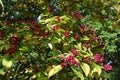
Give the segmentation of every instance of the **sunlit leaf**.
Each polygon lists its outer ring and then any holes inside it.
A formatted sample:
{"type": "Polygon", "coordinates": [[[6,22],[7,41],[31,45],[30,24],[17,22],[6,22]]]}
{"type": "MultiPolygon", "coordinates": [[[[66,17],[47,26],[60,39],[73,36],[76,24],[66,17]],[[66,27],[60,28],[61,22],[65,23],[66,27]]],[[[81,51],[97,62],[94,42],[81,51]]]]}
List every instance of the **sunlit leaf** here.
{"type": "Polygon", "coordinates": [[[10,68],[12,66],[13,62],[12,60],[7,60],[5,57],[2,61],[2,65],[6,67],[6,68],[10,68]]]}
{"type": "Polygon", "coordinates": [[[120,2],[120,0],[113,0],[116,2],[120,2]]]}
{"type": "Polygon", "coordinates": [[[85,36],[84,35],[83,40],[89,40],[89,37],[85,36]]]}
{"type": "Polygon", "coordinates": [[[5,73],[3,69],[0,69],[0,75],[4,75],[5,73]]]}
{"type": "MultiPolygon", "coordinates": [[[[0,5],[2,6],[2,10],[4,11],[4,5],[2,1],[3,0],[0,0],[0,5]]],[[[5,12],[1,12],[3,13],[5,12]]]]}
{"type": "Polygon", "coordinates": [[[92,71],[92,74],[96,72],[97,72],[100,77],[102,71],[102,67],[98,65],[94,64],[93,63],[94,67],[92,71]]]}
{"type": "Polygon", "coordinates": [[[120,5],[116,6],[113,7],[116,9],[119,13],[120,11],[120,5]]]}
{"type": "Polygon", "coordinates": [[[30,49],[26,46],[24,46],[18,49],[21,51],[28,51],[30,49]]]}
{"type": "Polygon", "coordinates": [[[50,43],[48,43],[48,45],[50,48],[51,50],[52,48],[52,44],[50,43]]]}
{"type": "Polygon", "coordinates": [[[91,48],[89,48],[88,51],[89,52],[92,57],[93,55],[93,54],[91,50],[91,48]]]}
{"type": "Polygon", "coordinates": [[[90,71],[90,69],[89,65],[85,63],[81,63],[81,67],[86,76],[87,77],[90,71]]]}
{"type": "Polygon", "coordinates": [[[61,65],[56,65],[58,66],[55,66],[50,70],[48,74],[48,78],[49,78],[57,73],[61,70],[62,70],[62,69],[61,65]]]}
{"type": "Polygon", "coordinates": [[[95,66],[96,68],[99,76],[101,74],[102,70],[100,66],[98,65],[95,66]]]}

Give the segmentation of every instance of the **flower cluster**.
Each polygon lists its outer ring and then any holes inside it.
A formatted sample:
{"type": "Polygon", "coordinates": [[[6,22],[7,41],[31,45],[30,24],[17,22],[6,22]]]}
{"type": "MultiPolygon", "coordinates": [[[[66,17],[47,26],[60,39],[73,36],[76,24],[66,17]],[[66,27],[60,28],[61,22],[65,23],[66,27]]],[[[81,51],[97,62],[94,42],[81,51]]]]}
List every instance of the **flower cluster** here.
{"type": "Polygon", "coordinates": [[[87,63],[90,59],[90,57],[86,57],[83,59],[84,60],[82,61],[87,63]]]}
{"type": "Polygon", "coordinates": [[[76,57],[79,53],[79,51],[78,51],[74,48],[72,48],[71,51],[76,57]]]}
{"type": "Polygon", "coordinates": [[[10,40],[11,45],[12,44],[16,44],[20,42],[20,39],[16,36],[12,36],[10,40]]]}
{"type": "Polygon", "coordinates": [[[53,12],[54,9],[50,7],[48,7],[47,10],[49,12],[53,12]]]}
{"type": "Polygon", "coordinates": [[[11,44],[8,50],[7,49],[7,54],[11,55],[16,52],[17,48],[16,46],[12,45],[11,44]]]}
{"type": "Polygon", "coordinates": [[[94,34],[94,30],[93,29],[89,29],[90,34],[94,35],[92,34],[94,34]]]}
{"type": "Polygon", "coordinates": [[[53,28],[53,32],[59,30],[60,28],[60,26],[54,26],[53,28]]]}
{"type": "Polygon", "coordinates": [[[86,49],[90,48],[90,44],[88,43],[84,43],[84,46],[86,49]]]}
{"type": "Polygon", "coordinates": [[[38,24],[35,20],[31,20],[30,23],[30,30],[34,32],[34,34],[40,38],[47,37],[49,35],[49,31],[47,31],[44,29],[40,29],[40,24],[38,24]]]}
{"type": "Polygon", "coordinates": [[[75,39],[78,40],[80,39],[80,37],[78,33],[75,34],[75,39]]]}
{"type": "Polygon", "coordinates": [[[87,26],[82,25],[81,27],[80,25],[80,30],[82,34],[85,34],[86,28],[87,30],[87,26]]]}
{"type": "Polygon", "coordinates": [[[70,32],[68,31],[66,31],[63,33],[65,37],[69,37],[70,36],[70,32]]]}
{"type": "Polygon", "coordinates": [[[98,64],[101,64],[102,63],[104,59],[103,55],[102,55],[99,53],[98,53],[94,55],[94,62],[98,64]]]}
{"type": "Polygon", "coordinates": [[[78,12],[73,12],[72,14],[75,19],[81,19],[82,17],[82,15],[78,12]]]}
{"type": "Polygon", "coordinates": [[[30,27],[30,29],[34,31],[38,31],[40,26],[36,21],[32,21],[30,27]]]}
{"type": "Polygon", "coordinates": [[[61,65],[62,67],[66,67],[67,65],[68,64],[78,66],[80,65],[80,62],[76,60],[75,56],[71,54],[67,55],[66,57],[62,56],[61,58],[62,62],[61,65]]]}
{"type": "Polygon", "coordinates": [[[58,22],[62,21],[60,20],[62,19],[58,16],[54,19],[58,22]]]}
{"type": "Polygon", "coordinates": [[[4,38],[4,32],[0,31],[0,40],[3,40],[4,38]]]}
{"type": "Polygon", "coordinates": [[[40,30],[37,35],[38,35],[39,38],[47,37],[49,34],[49,32],[44,30],[40,30]]]}
{"type": "Polygon", "coordinates": [[[112,66],[109,64],[104,64],[104,68],[107,72],[108,71],[112,70],[112,66]]]}
{"type": "Polygon", "coordinates": [[[97,41],[98,39],[98,37],[96,36],[91,36],[90,39],[91,42],[97,41]]]}

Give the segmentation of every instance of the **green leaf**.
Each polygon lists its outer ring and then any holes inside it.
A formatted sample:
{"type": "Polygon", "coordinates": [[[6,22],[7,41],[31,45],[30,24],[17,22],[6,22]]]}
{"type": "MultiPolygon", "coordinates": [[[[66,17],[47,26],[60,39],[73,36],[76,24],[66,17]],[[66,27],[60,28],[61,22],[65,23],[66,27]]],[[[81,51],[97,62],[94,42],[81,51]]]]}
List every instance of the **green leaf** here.
{"type": "Polygon", "coordinates": [[[12,60],[8,60],[5,58],[3,58],[2,63],[2,65],[6,67],[6,68],[10,68],[11,67],[13,63],[12,60]]]}
{"type": "Polygon", "coordinates": [[[60,43],[61,39],[57,37],[52,37],[51,42],[54,43],[60,43]]]}
{"type": "Polygon", "coordinates": [[[120,0],[113,0],[116,2],[120,2],[120,0]]]}
{"type": "Polygon", "coordinates": [[[5,73],[2,68],[1,70],[0,68],[0,75],[4,75],[5,73]]]}
{"type": "Polygon", "coordinates": [[[103,10],[100,12],[104,15],[107,13],[105,12],[107,11],[103,10]]]}
{"type": "Polygon", "coordinates": [[[48,74],[48,78],[49,78],[57,73],[61,70],[62,70],[62,69],[61,65],[56,65],[58,66],[55,66],[50,70],[48,74]]]}
{"type": "Polygon", "coordinates": [[[17,2],[17,0],[12,0],[13,2],[17,2]]]}
{"type": "Polygon", "coordinates": [[[101,68],[101,66],[97,65],[95,65],[96,69],[97,69],[98,75],[100,75],[102,71],[101,68]]]}
{"type": "Polygon", "coordinates": [[[0,0],[0,4],[2,7],[2,13],[4,13],[4,6],[2,0],[0,0]]]}
{"type": "Polygon", "coordinates": [[[116,9],[119,13],[120,11],[120,5],[116,6],[113,7],[116,9]]]}
{"type": "Polygon", "coordinates": [[[93,54],[90,49],[92,48],[89,48],[88,51],[89,52],[92,57],[93,55],[93,54]]]}
{"type": "Polygon", "coordinates": [[[48,77],[46,77],[44,73],[40,72],[34,75],[32,76],[36,78],[38,79],[36,80],[49,80],[48,77]]]}
{"type": "Polygon", "coordinates": [[[100,77],[102,71],[102,67],[98,65],[94,64],[93,63],[94,67],[92,71],[92,75],[94,72],[97,72],[100,77]]]}
{"type": "Polygon", "coordinates": [[[75,49],[76,48],[80,50],[82,49],[82,47],[81,43],[77,43],[79,44],[75,45],[75,49]]]}
{"type": "Polygon", "coordinates": [[[76,40],[72,37],[70,38],[68,43],[71,43],[76,40]]]}
{"type": "Polygon", "coordinates": [[[83,40],[89,40],[89,37],[85,36],[83,36],[83,40]]]}
{"type": "Polygon", "coordinates": [[[25,51],[29,51],[29,50],[28,46],[21,46],[23,47],[19,48],[19,50],[24,52],[25,51]]]}
{"type": "Polygon", "coordinates": [[[75,70],[77,69],[72,68],[73,72],[80,78],[82,79],[80,80],[85,80],[83,74],[79,71],[75,70]]]}
{"type": "Polygon", "coordinates": [[[81,67],[86,76],[87,77],[90,72],[90,68],[88,64],[84,63],[81,63],[81,67]]]}

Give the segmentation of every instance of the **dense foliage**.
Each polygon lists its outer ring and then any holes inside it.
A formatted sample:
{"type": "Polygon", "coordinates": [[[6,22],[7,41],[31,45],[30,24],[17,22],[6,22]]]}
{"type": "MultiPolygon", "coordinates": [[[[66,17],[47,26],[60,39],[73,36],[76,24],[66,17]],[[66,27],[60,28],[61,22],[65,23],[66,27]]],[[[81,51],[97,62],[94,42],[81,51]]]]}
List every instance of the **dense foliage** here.
{"type": "Polygon", "coordinates": [[[1,14],[0,19],[1,17],[0,28],[0,69],[1,79],[26,80],[28,79],[33,80],[35,79],[40,80],[61,80],[59,79],[66,80],[88,80],[111,79],[110,75],[115,75],[114,72],[110,74],[111,70],[116,71],[111,63],[118,63],[119,59],[111,55],[110,53],[115,53],[119,55],[120,48],[119,43],[120,28],[119,27],[120,23],[119,8],[119,1],[107,0],[34,0],[4,0],[0,0],[1,8],[1,14]],[[118,41],[118,46],[116,45],[118,41]],[[116,58],[116,60],[112,59],[116,58]]]}

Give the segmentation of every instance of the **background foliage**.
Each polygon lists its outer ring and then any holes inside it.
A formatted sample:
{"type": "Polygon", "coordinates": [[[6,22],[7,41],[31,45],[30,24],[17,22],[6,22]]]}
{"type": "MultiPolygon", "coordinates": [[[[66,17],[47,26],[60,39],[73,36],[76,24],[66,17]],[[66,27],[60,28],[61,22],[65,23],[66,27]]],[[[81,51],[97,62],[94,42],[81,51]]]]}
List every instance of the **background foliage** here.
{"type": "Polygon", "coordinates": [[[0,27],[0,32],[4,32],[4,36],[3,35],[2,33],[0,35],[2,35],[0,42],[0,60],[1,64],[0,69],[1,79],[4,75],[9,77],[5,79],[11,78],[14,79],[28,79],[39,78],[43,80],[47,80],[49,76],[51,80],[61,79],[61,77],[66,80],[71,80],[71,77],[73,77],[73,80],[76,80],[80,78],[84,80],[85,79],[93,79],[93,77],[87,72],[85,70],[89,71],[89,66],[91,73],[95,71],[94,67],[98,69],[98,75],[93,75],[95,79],[106,78],[111,79],[107,77],[110,76],[117,75],[113,79],[117,80],[119,76],[117,76],[119,68],[118,69],[119,63],[119,55],[120,47],[119,43],[120,29],[120,1],[118,0],[0,0],[1,7],[1,11],[0,20],[1,18],[0,27]],[[66,56],[71,53],[70,49],[74,47],[84,55],[81,55],[77,57],[81,65],[85,65],[82,69],[72,65],[71,64],[62,70],[59,64],[61,64],[60,56],[62,55],[66,56]],[[90,42],[92,54],[99,51],[105,56],[105,60],[101,65],[95,64],[93,60],[94,56],[90,54],[89,50],[83,47],[80,50],[80,45],[84,43],[89,47],[89,45],[87,44],[92,36],[89,32],[89,28],[93,30],[95,35],[99,38],[99,41],[96,40],[94,43],[90,42]],[[108,62],[110,65],[112,60],[113,71],[109,74],[105,73],[102,69],[104,75],[98,76],[101,72],[102,67],[97,67],[102,65],[108,62]],[[83,62],[82,59],[89,56],[91,60],[92,58],[91,62],[87,63],[83,62]],[[95,46],[101,45],[104,48],[100,50],[100,49],[95,46]],[[51,72],[55,68],[57,67],[57,72],[51,72]],[[84,26],[88,26],[85,29],[85,35],[84,32],[84,26]],[[10,45],[16,46],[17,47],[12,47],[12,51],[10,45]],[[7,49],[9,54],[5,54],[7,49]],[[55,74],[60,70],[59,74],[55,74]],[[75,37],[77,33],[77,39],[75,37]],[[14,38],[16,40],[10,40],[14,38]],[[87,56],[83,53],[87,53],[87,56]],[[87,77],[84,76],[89,74],[87,77]],[[90,66],[94,64],[95,66],[90,66]],[[4,37],[4,39],[3,41],[2,38],[4,37]],[[83,48],[83,52],[81,52],[82,50],[83,48]],[[80,36],[80,41],[79,39],[80,36]],[[69,79],[68,77],[69,74],[69,79]]]}

